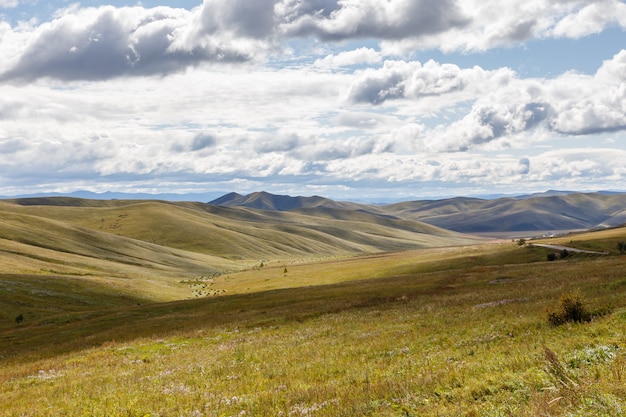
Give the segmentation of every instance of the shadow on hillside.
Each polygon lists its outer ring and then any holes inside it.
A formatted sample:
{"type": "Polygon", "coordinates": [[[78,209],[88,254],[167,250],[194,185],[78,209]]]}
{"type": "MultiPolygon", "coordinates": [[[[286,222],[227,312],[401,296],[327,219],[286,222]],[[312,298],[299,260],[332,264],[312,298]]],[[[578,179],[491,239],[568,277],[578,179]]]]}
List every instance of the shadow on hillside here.
{"type": "Polygon", "coordinates": [[[167,337],[179,334],[187,334],[223,326],[232,326],[240,328],[278,325],[296,321],[300,322],[323,315],[354,309],[378,307],[406,302],[420,296],[430,297],[434,294],[450,291],[450,287],[435,280],[426,285],[408,276],[378,279],[319,286],[277,290],[248,294],[216,297],[164,303],[140,304],[142,300],[135,300],[134,304],[113,308],[106,308],[67,312],[29,324],[25,322],[8,329],[0,330],[0,357],[6,360],[32,357],[43,358],[99,346],[109,343],[123,343],[143,338],[167,337]]]}

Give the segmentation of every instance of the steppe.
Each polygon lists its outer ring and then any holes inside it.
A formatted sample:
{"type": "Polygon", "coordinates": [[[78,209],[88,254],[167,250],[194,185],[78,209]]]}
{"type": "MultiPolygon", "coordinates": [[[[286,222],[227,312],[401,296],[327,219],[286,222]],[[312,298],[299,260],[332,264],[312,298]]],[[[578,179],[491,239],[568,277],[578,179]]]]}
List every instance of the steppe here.
{"type": "MultiPolygon", "coordinates": [[[[120,200],[58,198],[0,200],[0,416],[624,416],[626,412],[626,257],[622,252],[626,228],[612,224],[590,231],[540,239],[496,239],[468,234],[468,205],[429,204],[430,215],[420,215],[407,204],[385,207],[364,206],[307,200],[288,207],[120,200]],[[590,319],[556,326],[547,318],[568,293],[584,303],[590,319]],[[552,244],[606,253],[561,253],[529,242],[552,244]],[[425,216],[444,222],[449,228],[423,222],[425,216]]],[[[610,208],[612,223],[621,217],[619,200],[614,196],[594,200],[597,207],[610,208]]],[[[515,201],[507,209],[491,210],[502,218],[513,219],[515,201]]],[[[582,208],[572,220],[603,223],[600,214],[582,220],[582,208]]],[[[475,214],[484,223],[490,211],[483,205],[475,214]]],[[[569,202],[589,203],[589,196],[569,196],[569,202]]],[[[558,203],[555,199],[542,201],[548,211],[558,203]]],[[[534,218],[526,211],[520,229],[534,218]]],[[[525,201],[526,210],[536,207],[525,201]]]]}

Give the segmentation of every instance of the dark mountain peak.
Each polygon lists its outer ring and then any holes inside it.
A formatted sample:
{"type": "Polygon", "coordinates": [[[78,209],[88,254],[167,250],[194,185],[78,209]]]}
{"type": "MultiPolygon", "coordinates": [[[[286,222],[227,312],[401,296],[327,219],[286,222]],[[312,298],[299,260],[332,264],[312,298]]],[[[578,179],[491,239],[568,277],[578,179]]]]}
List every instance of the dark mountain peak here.
{"type": "Polygon", "coordinates": [[[244,197],[243,196],[235,192],[230,192],[216,199],[209,202],[208,204],[215,205],[228,205],[228,203],[234,200],[236,200],[242,197],[244,197]]]}
{"type": "Polygon", "coordinates": [[[234,207],[245,207],[266,210],[288,211],[301,208],[308,208],[335,204],[332,200],[318,196],[304,197],[300,196],[294,197],[287,195],[275,195],[264,191],[260,191],[245,195],[241,195],[237,193],[230,193],[210,202],[209,204],[216,205],[234,207]]]}

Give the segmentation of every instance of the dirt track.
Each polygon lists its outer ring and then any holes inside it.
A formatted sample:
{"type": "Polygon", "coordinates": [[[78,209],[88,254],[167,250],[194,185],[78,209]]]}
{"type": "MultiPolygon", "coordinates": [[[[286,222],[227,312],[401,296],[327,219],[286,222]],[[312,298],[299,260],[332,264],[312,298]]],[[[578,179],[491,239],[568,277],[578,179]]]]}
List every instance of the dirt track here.
{"type": "Polygon", "coordinates": [[[529,244],[529,246],[534,246],[557,250],[561,251],[562,250],[566,250],[570,252],[582,253],[593,254],[608,255],[608,252],[604,252],[592,251],[574,248],[563,246],[558,245],[542,244],[529,244]]]}

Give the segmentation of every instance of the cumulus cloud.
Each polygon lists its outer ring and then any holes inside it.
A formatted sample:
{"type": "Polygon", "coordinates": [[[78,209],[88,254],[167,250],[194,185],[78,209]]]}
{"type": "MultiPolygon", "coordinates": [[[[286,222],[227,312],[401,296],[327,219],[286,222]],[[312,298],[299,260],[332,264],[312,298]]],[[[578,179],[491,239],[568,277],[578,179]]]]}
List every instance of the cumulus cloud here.
{"type": "Polygon", "coordinates": [[[553,95],[557,112],[552,122],[553,129],[562,133],[581,135],[604,132],[618,131],[626,129],[626,50],[622,50],[610,60],[606,60],[594,76],[585,76],[573,74],[567,74],[553,82],[553,95]]]}
{"type": "Polygon", "coordinates": [[[623,161],[626,156],[626,151],[619,149],[596,149],[587,148],[583,149],[565,149],[546,152],[533,158],[533,167],[530,173],[530,179],[539,182],[551,182],[572,183],[578,186],[595,182],[623,181],[626,171],[623,166],[623,161]]]}
{"type": "Polygon", "coordinates": [[[187,152],[198,152],[202,151],[206,149],[211,149],[215,147],[218,141],[217,137],[213,133],[207,132],[200,132],[193,135],[192,139],[174,141],[171,147],[171,151],[178,153],[187,152]]]}
{"type": "Polygon", "coordinates": [[[199,151],[204,149],[214,147],[217,141],[214,135],[210,133],[203,132],[195,135],[191,143],[191,148],[190,146],[191,151],[199,151]]]}
{"type": "Polygon", "coordinates": [[[267,38],[273,34],[275,25],[274,8],[275,0],[205,0],[202,5],[202,9],[195,23],[198,27],[194,28],[197,32],[211,34],[231,33],[234,37],[255,38],[267,38]]]}
{"type": "Polygon", "coordinates": [[[0,79],[7,80],[13,79],[30,80],[47,77],[63,80],[98,80],[127,75],[143,75],[166,74],[206,62],[226,63],[252,61],[263,48],[262,42],[228,39],[206,33],[190,39],[186,30],[193,14],[185,10],[162,7],[147,9],[139,7],[123,8],[105,7],[70,10],[53,20],[40,25],[21,29],[22,48],[15,51],[15,45],[4,43],[0,46],[6,53],[7,58],[0,79]]]}
{"type": "Polygon", "coordinates": [[[555,24],[550,34],[556,37],[564,37],[576,39],[600,32],[608,26],[618,25],[626,29],[626,4],[618,0],[606,0],[602,1],[597,1],[586,5],[574,13],[567,15],[555,24]]]}
{"type": "Polygon", "coordinates": [[[297,133],[280,133],[275,136],[267,136],[260,138],[255,142],[254,149],[258,152],[262,153],[287,152],[297,149],[303,140],[297,133]]]}
{"type": "Polygon", "coordinates": [[[423,144],[429,149],[439,151],[467,151],[471,148],[499,142],[496,147],[516,147],[515,142],[538,130],[554,134],[585,135],[626,130],[626,49],[605,62],[594,75],[567,73],[553,79],[521,79],[512,71],[506,68],[490,71],[477,67],[462,69],[455,65],[441,64],[431,61],[422,65],[420,62],[386,61],[381,68],[364,70],[356,73],[348,91],[348,97],[351,102],[378,105],[395,101],[418,102],[442,96],[454,96],[454,101],[472,100],[472,104],[466,114],[456,121],[438,126],[427,134],[423,144]]]}
{"type": "MultiPolygon", "coordinates": [[[[453,27],[465,25],[467,21],[466,17],[461,14],[453,0],[393,0],[385,2],[381,2],[374,0],[344,0],[336,3],[336,7],[329,14],[325,8],[322,13],[314,13],[298,14],[302,9],[298,7],[302,1],[286,2],[288,6],[283,9],[283,13],[291,18],[283,26],[286,33],[292,36],[315,36],[323,40],[342,40],[360,38],[400,39],[398,38],[420,36],[426,34],[443,32],[453,27]]],[[[333,6],[332,1],[328,6],[333,6]]]]}
{"type": "Polygon", "coordinates": [[[548,37],[579,37],[621,22],[622,3],[614,0],[584,1],[512,0],[416,1],[296,0],[206,0],[194,9],[115,7],[83,8],[78,5],[59,11],[49,23],[23,22],[14,27],[0,20],[0,78],[4,81],[0,98],[0,152],[8,157],[0,160],[0,190],[8,184],[85,183],[97,177],[106,188],[107,181],[155,185],[183,181],[208,189],[215,184],[253,184],[293,182],[293,190],[308,181],[320,184],[372,184],[382,190],[400,183],[422,191],[421,184],[517,185],[524,181],[543,186],[546,182],[576,184],[593,177],[601,181],[625,181],[624,152],[614,149],[587,149],[584,144],[617,146],[626,136],[626,50],[616,54],[591,75],[570,72],[548,79],[525,78],[508,68],[466,67],[432,60],[412,61],[409,55],[389,59],[390,47],[400,54],[428,48],[472,51],[548,37]],[[211,65],[218,63],[262,63],[265,57],[268,65],[211,65]],[[569,146],[581,146],[576,151],[544,151],[569,146]],[[281,55],[280,46],[288,46],[293,56],[281,55]],[[330,46],[319,44],[319,40],[342,41],[330,46]],[[30,82],[52,77],[53,82],[30,82]],[[283,68],[284,58],[294,64],[283,68]]]}
{"type": "MultiPolygon", "coordinates": [[[[162,7],[153,8],[104,6],[96,8],[69,7],[58,12],[51,22],[26,24],[13,28],[0,21],[0,54],[4,57],[0,67],[0,80],[19,79],[29,81],[45,77],[67,80],[100,80],[123,76],[139,76],[168,74],[206,63],[238,63],[259,62],[295,37],[311,37],[326,41],[348,41],[358,39],[380,40],[381,52],[365,47],[318,59],[316,66],[329,68],[379,62],[384,55],[409,53],[419,49],[440,49],[446,51],[479,51],[545,37],[579,37],[598,32],[611,25],[626,27],[626,5],[618,0],[602,0],[591,4],[580,0],[553,2],[546,0],[529,0],[525,2],[514,0],[391,0],[383,2],[375,0],[204,0],[203,4],[191,10],[162,7]]],[[[4,0],[3,7],[16,6],[16,2],[4,0]]]]}
{"type": "Polygon", "coordinates": [[[348,95],[353,102],[364,102],[374,104],[380,104],[388,100],[404,98],[417,99],[424,96],[442,95],[454,92],[459,92],[467,89],[474,92],[494,89],[506,84],[515,75],[512,71],[506,68],[494,71],[487,71],[477,66],[464,70],[453,64],[440,64],[432,60],[422,64],[416,61],[409,62],[401,61],[386,61],[381,69],[368,69],[360,72],[350,87],[348,95]]]}
{"type": "Polygon", "coordinates": [[[381,62],[382,60],[380,53],[371,48],[362,47],[351,51],[345,51],[338,54],[332,54],[325,57],[314,62],[315,67],[334,69],[333,68],[350,66],[362,64],[373,64],[381,62]]]}
{"type": "Polygon", "coordinates": [[[554,113],[550,104],[546,102],[540,90],[524,83],[514,83],[509,87],[478,99],[467,115],[460,120],[437,130],[427,141],[430,148],[434,150],[457,151],[467,151],[472,148],[493,142],[499,139],[507,141],[503,146],[508,147],[518,134],[522,134],[548,122],[547,121],[554,113]]]}
{"type": "Polygon", "coordinates": [[[515,0],[456,0],[456,6],[461,16],[465,17],[464,24],[451,25],[447,30],[436,33],[383,39],[381,45],[383,54],[403,54],[419,49],[439,49],[446,52],[460,51],[467,52],[485,51],[493,48],[516,45],[532,39],[540,39],[558,37],[577,38],[602,31],[608,27],[617,24],[624,27],[624,19],[623,15],[624,3],[618,0],[603,0],[592,2],[577,0],[560,1],[540,0],[529,0],[522,2],[515,0]]]}

